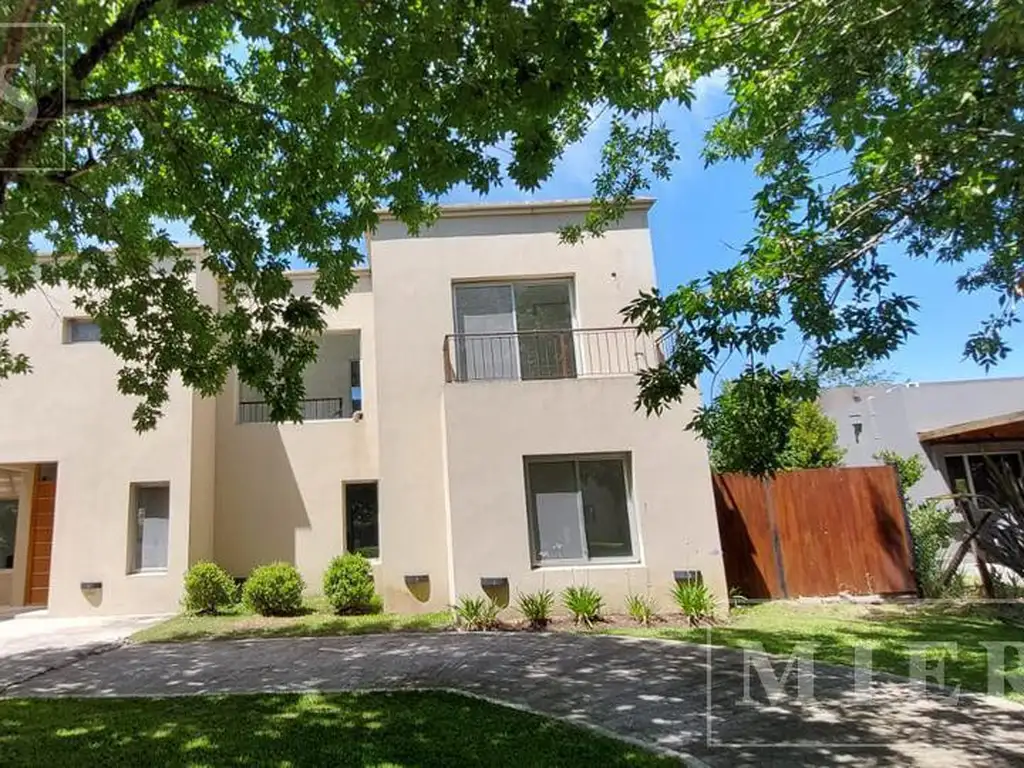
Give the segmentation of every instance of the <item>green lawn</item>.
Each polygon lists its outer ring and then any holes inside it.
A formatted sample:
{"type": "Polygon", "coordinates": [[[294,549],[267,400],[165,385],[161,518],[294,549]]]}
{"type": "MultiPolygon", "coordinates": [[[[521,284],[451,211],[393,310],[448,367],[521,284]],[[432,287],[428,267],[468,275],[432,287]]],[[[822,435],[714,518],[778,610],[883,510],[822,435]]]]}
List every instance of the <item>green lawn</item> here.
{"type": "Polygon", "coordinates": [[[447,612],[413,615],[381,614],[362,616],[339,616],[334,614],[322,598],[312,598],[307,601],[306,610],[302,615],[290,617],[263,617],[248,611],[239,605],[221,615],[213,616],[195,616],[182,614],[142,630],[130,638],[137,642],[176,642],[251,638],[347,635],[402,631],[425,631],[441,629],[450,625],[450,616],[447,612]]]}
{"type": "Polygon", "coordinates": [[[324,695],[272,695],[151,699],[0,700],[0,763],[7,768],[22,766],[158,766],[288,765],[297,766],[453,766],[466,765],[513,766],[664,766],[677,764],[632,746],[566,724],[454,694],[419,692],[324,695]]]}
{"type": "MultiPolygon", "coordinates": [[[[944,661],[947,685],[962,685],[964,689],[985,692],[988,686],[986,642],[1024,642],[1024,624],[1005,615],[1007,608],[984,604],[864,605],[844,603],[816,604],[778,602],[734,609],[727,622],[709,629],[687,629],[655,626],[649,629],[608,630],[612,633],[647,636],[734,647],[762,647],[766,652],[789,655],[799,643],[812,643],[814,660],[851,666],[857,646],[871,648],[873,669],[909,677],[911,650],[908,643],[937,642],[956,642],[956,651],[930,649],[924,654],[929,664],[940,658],[944,661]]],[[[1024,693],[1013,694],[1006,674],[1016,679],[1018,688],[1024,690],[1024,657],[1010,650],[1003,675],[1006,693],[1012,698],[1024,699],[1024,693]]]]}
{"type": "MultiPolygon", "coordinates": [[[[875,670],[910,676],[911,642],[957,642],[956,651],[932,649],[924,654],[929,663],[943,659],[947,685],[962,685],[965,690],[988,691],[988,653],[982,642],[1024,642],[1024,604],[1015,615],[1006,616],[1007,608],[981,604],[867,605],[844,603],[773,602],[733,610],[727,621],[709,629],[689,629],[676,626],[656,625],[649,629],[616,627],[599,631],[735,647],[761,647],[769,653],[789,655],[799,644],[812,644],[816,661],[852,665],[855,647],[872,648],[872,663],[875,670]]],[[[256,637],[318,636],[438,630],[451,626],[449,613],[341,617],[333,615],[323,601],[313,598],[305,615],[285,618],[260,617],[238,608],[226,615],[197,617],[182,615],[139,632],[132,639],[139,642],[176,642],[205,639],[234,639],[256,637]]],[[[1024,691],[1024,660],[1011,649],[1003,676],[1010,675],[1024,691]]],[[[1004,687],[1012,698],[1024,699],[1024,693],[1013,694],[1009,679],[1004,687]]],[[[556,629],[569,629],[568,625],[559,625],[556,629]]]]}

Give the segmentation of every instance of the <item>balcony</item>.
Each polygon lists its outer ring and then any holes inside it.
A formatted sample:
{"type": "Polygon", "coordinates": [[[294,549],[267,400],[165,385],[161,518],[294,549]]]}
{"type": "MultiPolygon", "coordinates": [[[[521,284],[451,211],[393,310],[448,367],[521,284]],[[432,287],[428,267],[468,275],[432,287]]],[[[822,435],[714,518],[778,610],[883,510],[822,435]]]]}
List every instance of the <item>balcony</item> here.
{"type": "Polygon", "coordinates": [[[663,359],[655,340],[631,327],[590,329],[540,330],[503,333],[451,334],[445,337],[443,348],[446,382],[501,380],[537,380],[629,375],[658,364],[663,359]]]}
{"type": "MultiPolygon", "coordinates": [[[[362,410],[361,365],[360,336],[358,332],[347,331],[343,332],[328,332],[320,339],[317,359],[304,372],[304,384],[306,397],[302,400],[302,418],[304,422],[349,419],[362,410]]],[[[271,408],[262,398],[259,392],[243,384],[239,389],[237,420],[242,424],[271,422],[271,408]]]]}
{"type": "MultiPolygon", "coordinates": [[[[341,396],[334,398],[321,398],[303,399],[302,404],[302,413],[303,421],[338,419],[345,418],[345,401],[341,396]]],[[[239,401],[238,419],[240,423],[262,423],[271,421],[270,406],[266,402],[259,400],[252,401],[239,401]]]]}

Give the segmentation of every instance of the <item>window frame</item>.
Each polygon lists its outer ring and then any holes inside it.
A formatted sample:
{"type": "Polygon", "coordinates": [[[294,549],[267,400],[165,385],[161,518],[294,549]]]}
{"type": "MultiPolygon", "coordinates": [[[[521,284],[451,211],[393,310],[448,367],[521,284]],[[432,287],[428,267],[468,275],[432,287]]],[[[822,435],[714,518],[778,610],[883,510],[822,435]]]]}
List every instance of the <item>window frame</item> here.
{"type": "Polygon", "coordinates": [[[77,326],[90,325],[95,326],[99,333],[99,327],[95,320],[86,316],[76,316],[63,318],[62,342],[68,345],[91,344],[96,344],[101,343],[101,339],[98,337],[94,339],[73,339],[73,328],[77,326]]]}
{"type": "Polygon", "coordinates": [[[21,514],[21,501],[19,497],[4,497],[0,499],[0,504],[13,503],[14,509],[14,538],[10,543],[11,549],[12,565],[9,567],[4,566],[2,560],[0,560],[0,573],[13,573],[18,566],[17,553],[17,544],[19,521],[21,514]]]}
{"type": "Polygon", "coordinates": [[[940,472],[947,487],[951,493],[956,494],[956,489],[952,486],[947,464],[949,460],[955,458],[960,460],[963,465],[968,485],[968,493],[972,495],[977,494],[974,478],[971,469],[969,458],[975,456],[985,456],[1016,455],[1022,467],[1024,467],[1024,444],[1015,442],[1007,443],[993,443],[991,447],[985,447],[975,444],[951,444],[939,453],[941,457],[940,472]]]}
{"type": "Polygon", "coordinates": [[[570,275],[530,276],[520,278],[512,277],[496,279],[491,278],[481,279],[454,279],[451,284],[453,333],[457,335],[472,335],[459,332],[458,318],[457,289],[461,287],[493,288],[502,287],[510,288],[512,299],[512,309],[513,333],[519,333],[515,300],[515,286],[529,286],[553,284],[564,284],[568,286],[568,292],[572,330],[578,330],[577,305],[575,291],[575,275],[570,275]]]}
{"type": "MultiPolygon", "coordinates": [[[[511,310],[512,330],[507,334],[515,340],[516,362],[516,376],[508,379],[495,378],[467,379],[469,381],[488,381],[505,380],[522,382],[548,379],[546,377],[528,378],[523,376],[521,355],[519,322],[516,301],[516,286],[528,287],[540,285],[561,284],[567,287],[570,318],[570,328],[565,330],[571,334],[574,358],[574,376],[565,378],[579,378],[581,369],[580,350],[576,348],[579,342],[576,333],[580,328],[577,308],[575,275],[536,276],[476,279],[454,279],[451,284],[452,322],[452,334],[461,339],[476,337],[500,336],[505,334],[468,334],[459,329],[458,289],[462,287],[485,288],[497,288],[508,287],[511,300],[511,310]]],[[[456,350],[455,365],[459,365],[458,352],[456,350]]]]}
{"type": "Polygon", "coordinates": [[[547,569],[636,565],[642,564],[638,519],[632,468],[632,452],[612,452],[530,455],[523,457],[523,466],[531,569],[547,569]],[[538,554],[540,546],[534,495],[529,470],[531,464],[573,462],[577,488],[581,489],[580,474],[580,463],[586,461],[619,461],[622,468],[625,490],[627,519],[632,554],[628,556],[604,557],[591,557],[588,550],[585,518],[582,503],[578,509],[583,549],[587,557],[542,560],[538,554]]]}
{"type": "Polygon", "coordinates": [[[128,526],[127,537],[127,558],[126,571],[128,576],[145,575],[162,575],[169,573],[170,563],[171,533],[170,523],[172,512],[171,504],[170,481],[142,481],[130,483],[129,492],[128,526]],[[138,490],[150,488],[161,488],[167,490],[167,510],[166,565],[159,567],[141,567],[141,549],[136,552],[136,547],[141,547],[137,514],[138,510],[138,490]]]}
{"type": "Polygon", "coordinates": [[[378,479],[353,479],[342,481],[342,512],[343,516],[342,551],[346,553],[354,552],[349,547],[350,528],[348,499],[350,487],[373,485],[376,490],[376,516],[377,540],[377,555],[373,557],[365,557],[372,564],[380,564],[383,550],[381,539],[380,506],[380,484],[378,479]]]}

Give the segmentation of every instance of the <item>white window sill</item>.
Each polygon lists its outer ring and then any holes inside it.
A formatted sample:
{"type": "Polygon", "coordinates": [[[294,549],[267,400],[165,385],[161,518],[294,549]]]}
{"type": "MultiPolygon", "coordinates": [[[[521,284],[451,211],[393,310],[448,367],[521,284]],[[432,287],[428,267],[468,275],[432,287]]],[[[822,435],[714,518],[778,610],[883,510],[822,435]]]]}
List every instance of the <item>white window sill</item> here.
{"type": "MultiPolygon", "coordinates": [[[[349,423],[354,423],[358,421],[350,416],[348,417],[325,419],[307,419],[300,423],[295,423],[290,421],[278,423],[267,421],[254,421],[250,422],[242,421],[236,421],[236,425],[241,426],[262,426],[285,427],[285,426],[298,427],[314,424],[349,423]]],[[[362,422],[365,418],[358,420],[362,422]]]]}
{"type": "Polygon", "coordinates": [[[7,574],[13,574],[16,568],[12,567],[10,568],[0,568],[0,575],[7,574]]]}
{"type": "Polygon", "coordinates": [[[547,562],[536,562],[531,565],[533,570],[554,571],[563,571],[584,569],[599,570],[632,569],[643,567],[643,562],[639,559],[618,559],[609,561],[599,560],[560,562],[556,564],[547,562]]]}
{"type": "Polygon", "coordinates": [[[168,575],[168,569],[164,568],[152,568],[129,572],[127,575],[130,577],[159,577],[168,575]]]}

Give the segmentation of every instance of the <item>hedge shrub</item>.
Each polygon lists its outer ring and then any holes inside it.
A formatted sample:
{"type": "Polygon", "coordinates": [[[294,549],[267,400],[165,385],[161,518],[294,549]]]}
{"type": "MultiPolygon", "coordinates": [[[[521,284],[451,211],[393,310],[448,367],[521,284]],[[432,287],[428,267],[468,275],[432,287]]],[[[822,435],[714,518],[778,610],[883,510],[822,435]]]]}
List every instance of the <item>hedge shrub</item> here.
{"type": "Polygon", "coordinates": [[[194,564],[185,575],[183,604],[187,611],[198,614],[214,614],[234,604],[237,598],[237,591],[234,580],[223,568],[213,562],[201,561],[194,564]]]}
{"type": "Polygon", "coordinates": [[[363,555],[357,553],[338,556],[331,561],[324,575],[323,590],[325,596],[337,614],[363,614],[380,612],[382,605],[381,599],[375,592],[371,565],[363,555]]]}
{"type": "Polygon", "coordinates": [[[248,608],[264,616],[286,616],[298,614],[302,608],[302,594],[305,587],[304,581],[295,566],[281,561],[267,565],[259,566],[252,571],[243,587],[243,601],[248,608]]]}

